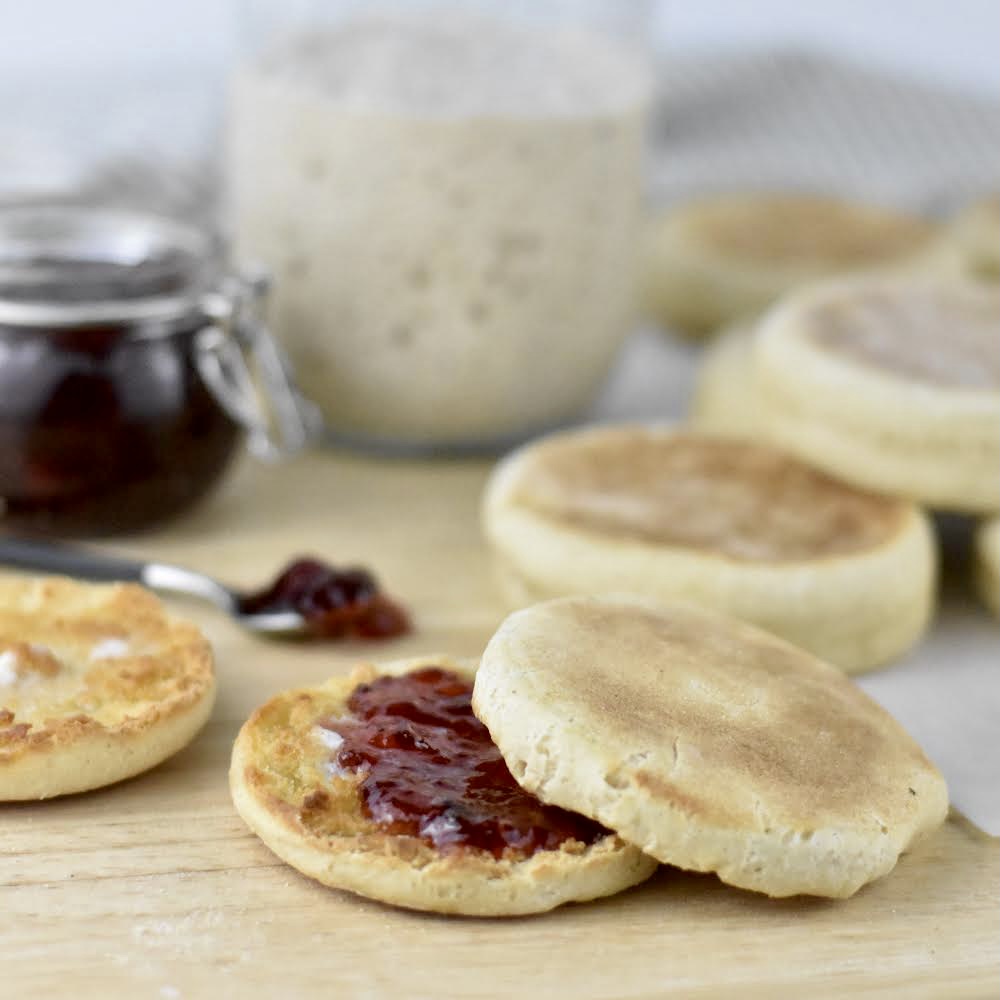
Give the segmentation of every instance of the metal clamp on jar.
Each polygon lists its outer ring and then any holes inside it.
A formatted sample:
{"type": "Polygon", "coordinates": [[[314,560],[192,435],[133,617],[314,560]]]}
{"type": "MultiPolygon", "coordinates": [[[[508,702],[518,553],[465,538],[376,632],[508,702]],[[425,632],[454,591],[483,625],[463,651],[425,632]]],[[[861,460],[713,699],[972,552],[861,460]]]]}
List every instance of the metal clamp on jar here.
{"type": "Polygon", "coordinates": [[[287,361],[261,320],[261,305],[268,285],[261,276],[227,272],[212,241],[196,230],[160,217],[58,204],[27,204],[0,209],[0,519],[7,528],[39,532],[101,534],[131,530],[159,523],[189,507],[217,482],[245,436],[253,454],[269,460],[303,448],[319,425],[315,409],[297,392],[287,361]]]}

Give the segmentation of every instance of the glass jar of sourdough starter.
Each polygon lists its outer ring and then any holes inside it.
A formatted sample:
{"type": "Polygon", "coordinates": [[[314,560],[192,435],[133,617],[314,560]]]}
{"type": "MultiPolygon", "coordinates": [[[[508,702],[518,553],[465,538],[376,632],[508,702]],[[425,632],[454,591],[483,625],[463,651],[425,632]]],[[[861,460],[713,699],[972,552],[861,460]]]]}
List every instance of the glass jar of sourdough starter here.
{"type": "Polygon", "coordinates": [[[155,216],[51,203],[0,207],[0,529],[63,534],[104,534],[154,525],[186,509],[216,484],[246,434],[251,450],[263,458],[293,450],[306,441],[311,411],[293,387],[288,368],[258,317],[262,279],[226,270],[210,240],[192,228],[155,216]]]}
{"type": "Polygon", "coordinates": [[[599,387],[632,321],[647,70],[642,51],[649,5],[644,2],[375,2],[257,0],[248,5],[249,54],[231,83],[227,162],[237,254],[262,261],[277,277],[269,318],[297,368],[304,391],[318,403],[333,435],[365,443],[453,448],[501,444],[566,421],[587,405],[599,387]]]}

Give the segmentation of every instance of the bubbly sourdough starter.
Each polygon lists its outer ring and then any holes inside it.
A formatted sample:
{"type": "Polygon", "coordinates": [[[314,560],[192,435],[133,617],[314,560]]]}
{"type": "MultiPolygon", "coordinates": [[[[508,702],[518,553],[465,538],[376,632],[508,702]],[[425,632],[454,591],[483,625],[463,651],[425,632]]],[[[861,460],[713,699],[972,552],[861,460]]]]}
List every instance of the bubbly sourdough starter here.
{"type": "Polygon", "coordinates": [[[275,274],[272,321],[292,356],[303,388],[320,404],[332,428],[365,436],[415,443],[472,443],[512,437],[567,418],[589,403],[631,322],[645,78],[623,51],[597,37],[566,31],[542,35],[463,15],[440,22],[397,16],[391,19],[370,17],[289,43],[242,71],[233,84],[229,149],[236,243],[240,258],[262,260],[275,274]]]}

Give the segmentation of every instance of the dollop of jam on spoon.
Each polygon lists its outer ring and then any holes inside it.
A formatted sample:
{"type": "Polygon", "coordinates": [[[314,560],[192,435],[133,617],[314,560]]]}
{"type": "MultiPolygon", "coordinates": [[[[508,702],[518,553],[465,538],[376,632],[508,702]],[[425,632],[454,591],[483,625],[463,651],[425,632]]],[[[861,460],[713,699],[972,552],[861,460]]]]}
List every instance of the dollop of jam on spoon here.
{"type": "Polygon", "coordinates": [[[337,569],[315,558],[303,557],[291,561],[271,584],[260,590],[242,594],[238,601],[240,614],[296,612],[304,619],[308,633],[316,637],[333,638],[386,639],[406,634],[413,628],[406,610],[382,592],[376,579],[369,571],[359,567],[337,569]]]}

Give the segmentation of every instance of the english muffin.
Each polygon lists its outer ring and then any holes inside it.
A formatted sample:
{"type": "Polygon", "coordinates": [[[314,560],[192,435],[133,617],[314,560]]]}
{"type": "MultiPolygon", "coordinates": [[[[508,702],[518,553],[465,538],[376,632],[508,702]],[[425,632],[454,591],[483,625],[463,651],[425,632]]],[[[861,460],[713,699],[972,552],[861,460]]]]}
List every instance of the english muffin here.
{"type": "Polygon", "coordinates": [[[49,577],[41,579],[0,578],[0,801],[40,799],[97,788],[147,770],[186,746],[209,718],[215,693],[211,646],[194,626],[169,619],[156,596],[132,584],[97,585],[49,577]]]}
{"type": "Polygon", "coordinates": [[[912,840],[943,822],[949,804],[943,777],[899,724],[837,669],[767,633],[693,606],[662,605],[621,598],[564,598],[511,614],[488,643],[475,684],[473,704],[520,784],[546,802],[590,816],[662,862],[695,871],[714,872],[726,883],[778,897],[800,894],[845,897],[891,870],[912,840]]]}
{"type": "Polygon", "coordinates": [[[996,615],[1000,616],[1000,516],[982,521],[976,530],[974,565],[975,576],[974,581],[978,592],[985,605],[996,615]]]}
{"type": "Polygon", "coordinates": [[[689,420],[690,425],[699,430],[732,436],[759,439],[761,434],[757,413],[758,408],[753,368],[755,323],[742,323],[731,326],[705,347],[698,372],[689,420]]]}
{"type": "Polygon", "coordinates": [[[825,285],[799,293],[767,314],[760,326],[754,353],[754,368],[762,423],[769,439],[847,481],[942,509],[963,512],[994,512],[1000,504],[1000,289],[967,282],[924,282],[869,278],[825,285]]]}
{"type": "Polygon", "coordinates": [[[936,251],[939,228],[925,220],[886,209],[810,194],[723,194],[680,205],[654,220],[648,228],[645,245],[642,292],[647,314],[667,328],[698,336],[711,332],[731,322],[754,317],[789,290],[819,279],[868,269],[921,267],[936,251]]]}
{"type": "Polygon", "coordinates": [[[230,776],[233,801],[248,826],[286,863],[322,883],[395,905],[434,912],[486,916],[529,914],[618,892],[649,877],[657,863],[589,819],[544,805],[519,788],[471,707],[473,668],[440,655],[376,666],[363,664],[348,677],[336,677],[319,687],[284,692],[260,707],[243,726],[234,746],[230,776]]]}
{"type": "Polygon", "coordinates": [[[910,503],[856,489],[783,452],[759,444],[689,431],[629,425],[601,427],[557,434],[516,451],[495,468],[483,500],[483,528],[493,550],[501,585],[512,607],[562,595],[628,592],[655,598],[689,600],[759,624],[854,673],[890,660],[918,640],[932,610],[936,557],[926,516],[910,503]]]}

